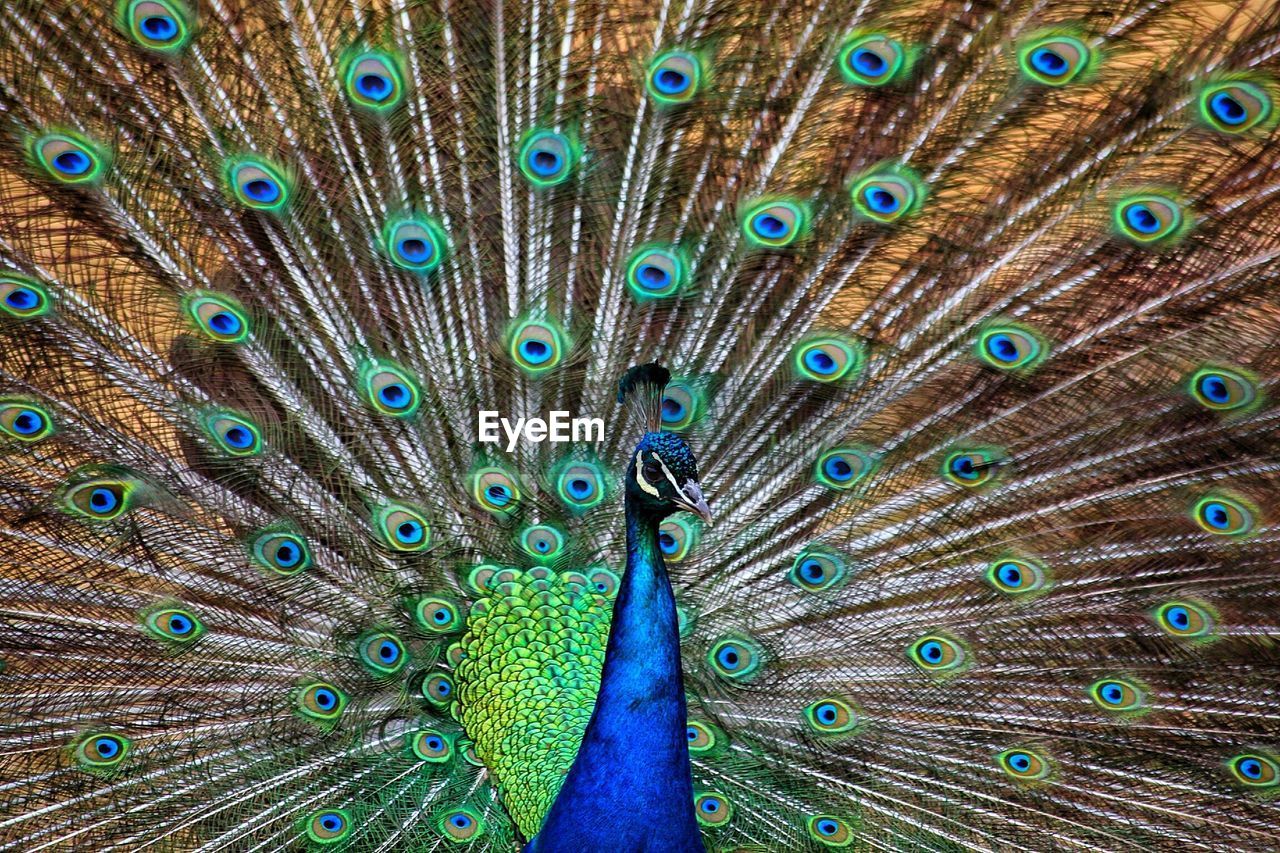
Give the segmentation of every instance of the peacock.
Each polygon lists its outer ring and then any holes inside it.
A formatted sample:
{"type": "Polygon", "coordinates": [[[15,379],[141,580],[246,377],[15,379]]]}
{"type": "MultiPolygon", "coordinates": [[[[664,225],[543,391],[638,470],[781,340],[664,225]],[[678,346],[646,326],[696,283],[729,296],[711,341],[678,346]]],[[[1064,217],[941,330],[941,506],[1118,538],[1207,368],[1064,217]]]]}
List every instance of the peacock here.
{"type": "Polygon", "coordinates": [[[501,851],[505,853],[728,853],[732,851],[1267,850],[1280,844],[1280,6],[1262,0],[652,0],[8,0],[0,10],[0,849],[27,851],[501,851]],[[496,442],[482,428],[490,415],[516,427],[496,442]]]}

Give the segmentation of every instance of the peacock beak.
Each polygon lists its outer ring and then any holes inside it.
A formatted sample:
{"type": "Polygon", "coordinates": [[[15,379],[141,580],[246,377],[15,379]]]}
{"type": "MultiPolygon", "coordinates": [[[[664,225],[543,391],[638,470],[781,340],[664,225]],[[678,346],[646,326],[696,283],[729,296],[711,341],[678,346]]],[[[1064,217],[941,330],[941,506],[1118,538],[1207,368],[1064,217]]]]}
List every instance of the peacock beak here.
{"type": "Polygon", "coordinates": [[[686,482],[682,488],[682,493],[675,498],[675,502],[682,508],[695,514],[708,524],[712,523],[712,514],[698,483],[691,480],[686,482]]]}

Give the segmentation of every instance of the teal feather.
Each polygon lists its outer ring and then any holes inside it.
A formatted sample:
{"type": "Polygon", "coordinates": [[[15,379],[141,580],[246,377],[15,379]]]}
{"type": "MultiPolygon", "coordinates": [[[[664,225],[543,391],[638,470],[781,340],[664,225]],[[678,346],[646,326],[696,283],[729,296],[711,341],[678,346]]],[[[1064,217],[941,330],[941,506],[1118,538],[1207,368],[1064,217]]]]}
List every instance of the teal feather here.
{"type": "Polygon", "coordinates": [[[705,2],[640,7],[597,0],[318,2],[15,0],[0,10],[0,849],[414,849],[563,849],[586,837],[600,849],[641,849],[661,829],[708,850],[1269,849],[1275,846],[1280,769],[1276,384],[1280,371],[1280,12],[1263,2],[705,2]],[[480,409],[514,420],[560,411],[605,420],[603,441],[480,443],[480,409]],[[676,711],[684,702],[689,765],[649,793],[629,741],[661,744],[665,768],[684,766],[676,711]],[[641,673],[663,670],[652,716],[593,698],[644,695],[641,673]],[[623,737],[580,753],[587,727],[623,737]],[[605,634],[617,622],[621,649],[605,667],[605,634]],[[642,579],[653,610],[621,594],[642,579]]]}

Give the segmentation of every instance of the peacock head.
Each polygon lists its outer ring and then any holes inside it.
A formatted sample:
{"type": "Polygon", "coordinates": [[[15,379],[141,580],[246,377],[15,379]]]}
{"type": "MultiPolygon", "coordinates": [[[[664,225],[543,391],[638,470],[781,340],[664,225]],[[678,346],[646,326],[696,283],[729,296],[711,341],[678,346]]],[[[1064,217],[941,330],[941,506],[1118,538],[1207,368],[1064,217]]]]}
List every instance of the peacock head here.
{"type": "Polygon", "coordinates": [[[625,476],[627,500],[651,517],[660,519],[680,510],[692,511],[708,523],[712,515],[700,488],[696,461],[688,444],[679,435],[661,430],[661,409],[664,389],[670,379],[670,372],[659,364],[651,363],[633,367],[620,379],[618,400],[631,408],[638,421],[646,426],[647,431],[636,446],[625,476]]]}
{"type": "Polygon", "coordinates": [[[627,497],[652,517],[662,518],[680,510],[691,511],[708,523],[712,516],[700,486],[695,458],[687,443],[677,434],[665,432],[647,432],[636,446],[626,478],[627,497]]]}

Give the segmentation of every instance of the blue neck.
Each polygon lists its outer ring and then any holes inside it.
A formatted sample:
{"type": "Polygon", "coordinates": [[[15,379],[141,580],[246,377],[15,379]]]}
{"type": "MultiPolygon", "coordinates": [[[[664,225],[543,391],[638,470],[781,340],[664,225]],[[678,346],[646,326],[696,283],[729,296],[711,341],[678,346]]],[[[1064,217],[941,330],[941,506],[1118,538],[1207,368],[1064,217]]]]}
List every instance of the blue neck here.
{"type": "Polygon", "coordinates": [[[627,500],[627,566],[613,610],[612,625],[595,708],[573,766],[528,853],[592,853],[608,851],[680,853],[704,853],[694,812],[677,618],[673,595],[657,542],[659,519],[641,515],[631,500],[627,500]]]}

